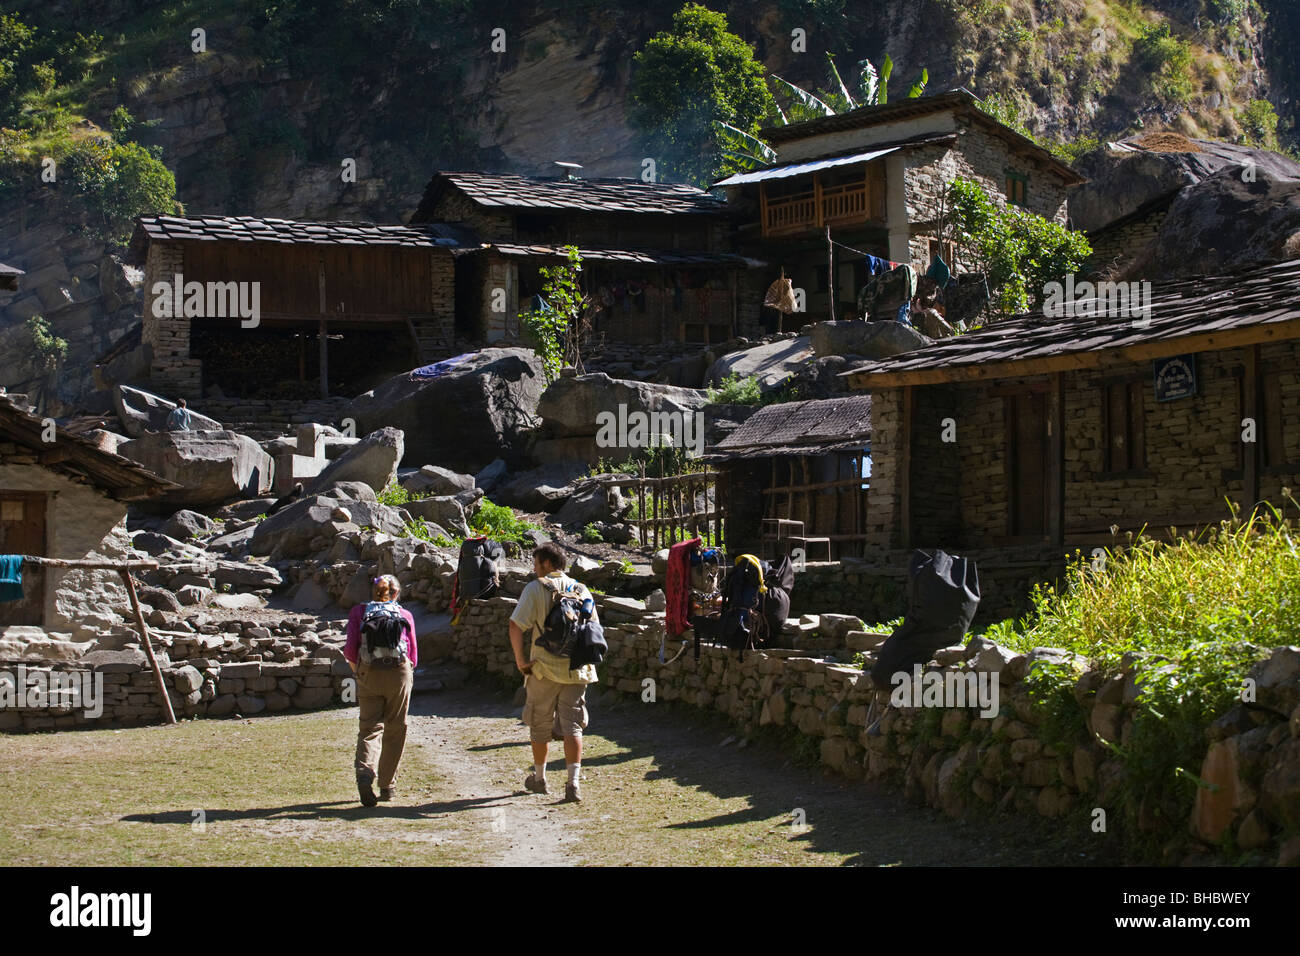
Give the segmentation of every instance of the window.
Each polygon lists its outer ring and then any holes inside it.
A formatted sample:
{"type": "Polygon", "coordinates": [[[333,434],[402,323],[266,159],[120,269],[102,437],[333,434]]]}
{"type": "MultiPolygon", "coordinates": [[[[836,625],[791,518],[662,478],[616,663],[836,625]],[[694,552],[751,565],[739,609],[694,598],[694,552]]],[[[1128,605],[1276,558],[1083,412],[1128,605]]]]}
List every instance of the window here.
{"type": "Polygon", "coordinates": [[[1011,170],[1007,170],[1005,174],[1005,192],[1008,203],[1022,206],[1026,205],[1028,175],[1011,170]]]}
{"type": "Polygon", "coordinates": [[[1105,383],[1103,387],[1102,414],[1103,461],[1102,472],[1111,476],[1144,471],[1146,467],[1143,405],[1144,397],[1144,380],[1105,383]]]}
{"type": "Polygon", "coordinates": [[[948,241],[942,242],[935,238],[928,238],[928,246],[929,262],[932,264],[937,256],[942,256],[949,268],[953,268],[955,260],[955,253],[954,244],[948,241]]]}

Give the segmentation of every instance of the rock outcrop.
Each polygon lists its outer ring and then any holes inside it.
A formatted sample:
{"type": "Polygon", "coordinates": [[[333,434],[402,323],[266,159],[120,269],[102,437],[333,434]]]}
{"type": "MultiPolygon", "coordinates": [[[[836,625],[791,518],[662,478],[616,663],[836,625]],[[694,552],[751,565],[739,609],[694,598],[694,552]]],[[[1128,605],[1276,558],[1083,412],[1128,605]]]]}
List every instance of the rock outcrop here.
{"type": "Polygon", "coordinates": [[[118,452],[182,487],[157,500],[160,505],[199,507],[221,504],[234,498],[260,496],[270,491],[273,483],[273,461],[252,438],[227,430],[151,433],[121,444],[118,452]]]}

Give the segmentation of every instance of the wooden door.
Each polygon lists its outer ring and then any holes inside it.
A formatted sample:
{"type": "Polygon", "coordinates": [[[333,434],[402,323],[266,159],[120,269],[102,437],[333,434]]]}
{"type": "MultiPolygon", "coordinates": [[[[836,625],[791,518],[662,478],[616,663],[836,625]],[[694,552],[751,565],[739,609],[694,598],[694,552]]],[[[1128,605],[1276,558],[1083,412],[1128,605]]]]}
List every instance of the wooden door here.
{"type": "MultiPolygon", "coordinates": [[[[47,495],[39,492],[13,492],[0,490],[0,554],[46,555],[46,511],[47,495]]],[[[22,571],[24,598],[15,602],[0,602],[0,628],[13,625],[44,626],[44,570],[26,564],[22,571]]]]}
{"type": "Polygon", "coordinates": [[[1047,422],[1047,395],[1044,391],[1021,392],[1007,397],[1008,429],[1008,446],[1009,536],[1021,538],[1044,539],[1048,536],[1049,487],[1048,482],[1049,438],[1047,422]]]}

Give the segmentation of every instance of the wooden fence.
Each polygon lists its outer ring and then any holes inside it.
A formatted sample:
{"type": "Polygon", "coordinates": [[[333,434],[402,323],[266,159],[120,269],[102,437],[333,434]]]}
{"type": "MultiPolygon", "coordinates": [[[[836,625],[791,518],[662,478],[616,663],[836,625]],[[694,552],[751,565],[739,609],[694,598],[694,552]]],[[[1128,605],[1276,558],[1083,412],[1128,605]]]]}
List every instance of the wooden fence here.
{"type": "Polygon", "coordinates": [[[603,478],[601,483],[622,488],[633,501],[633,513],[626,521],[636,528],[640,547],[656,551],[678,542],[700,536],[708,546],[723,546],[725,514],[718,491],[726,476],[712,470],[675,476],[647,477],[643,469],[639,475],[603,478]]]}

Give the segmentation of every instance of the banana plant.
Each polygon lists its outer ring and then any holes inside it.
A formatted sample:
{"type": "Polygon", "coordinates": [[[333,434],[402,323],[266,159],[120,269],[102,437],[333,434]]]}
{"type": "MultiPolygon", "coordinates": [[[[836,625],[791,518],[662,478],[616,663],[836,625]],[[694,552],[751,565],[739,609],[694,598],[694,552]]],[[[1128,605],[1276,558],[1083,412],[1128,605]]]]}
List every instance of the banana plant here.
{"type": "Polygon", "coordinates": [[[715,121],[715,128],[722,147],[723,156],[737,169],[750,170],[776,162],[776,151],[758,138],[740,129],[722,121],[715,121]]]}
{"type": "Polygon", "coordinates": [[[794,105],[790,111],[790,115],[795,116],[797,121],[804,119],[835,115],[835,110],[825,102],[817,96],[794,85],[772,73],[773,80],[794,100],[794,105]]]}

